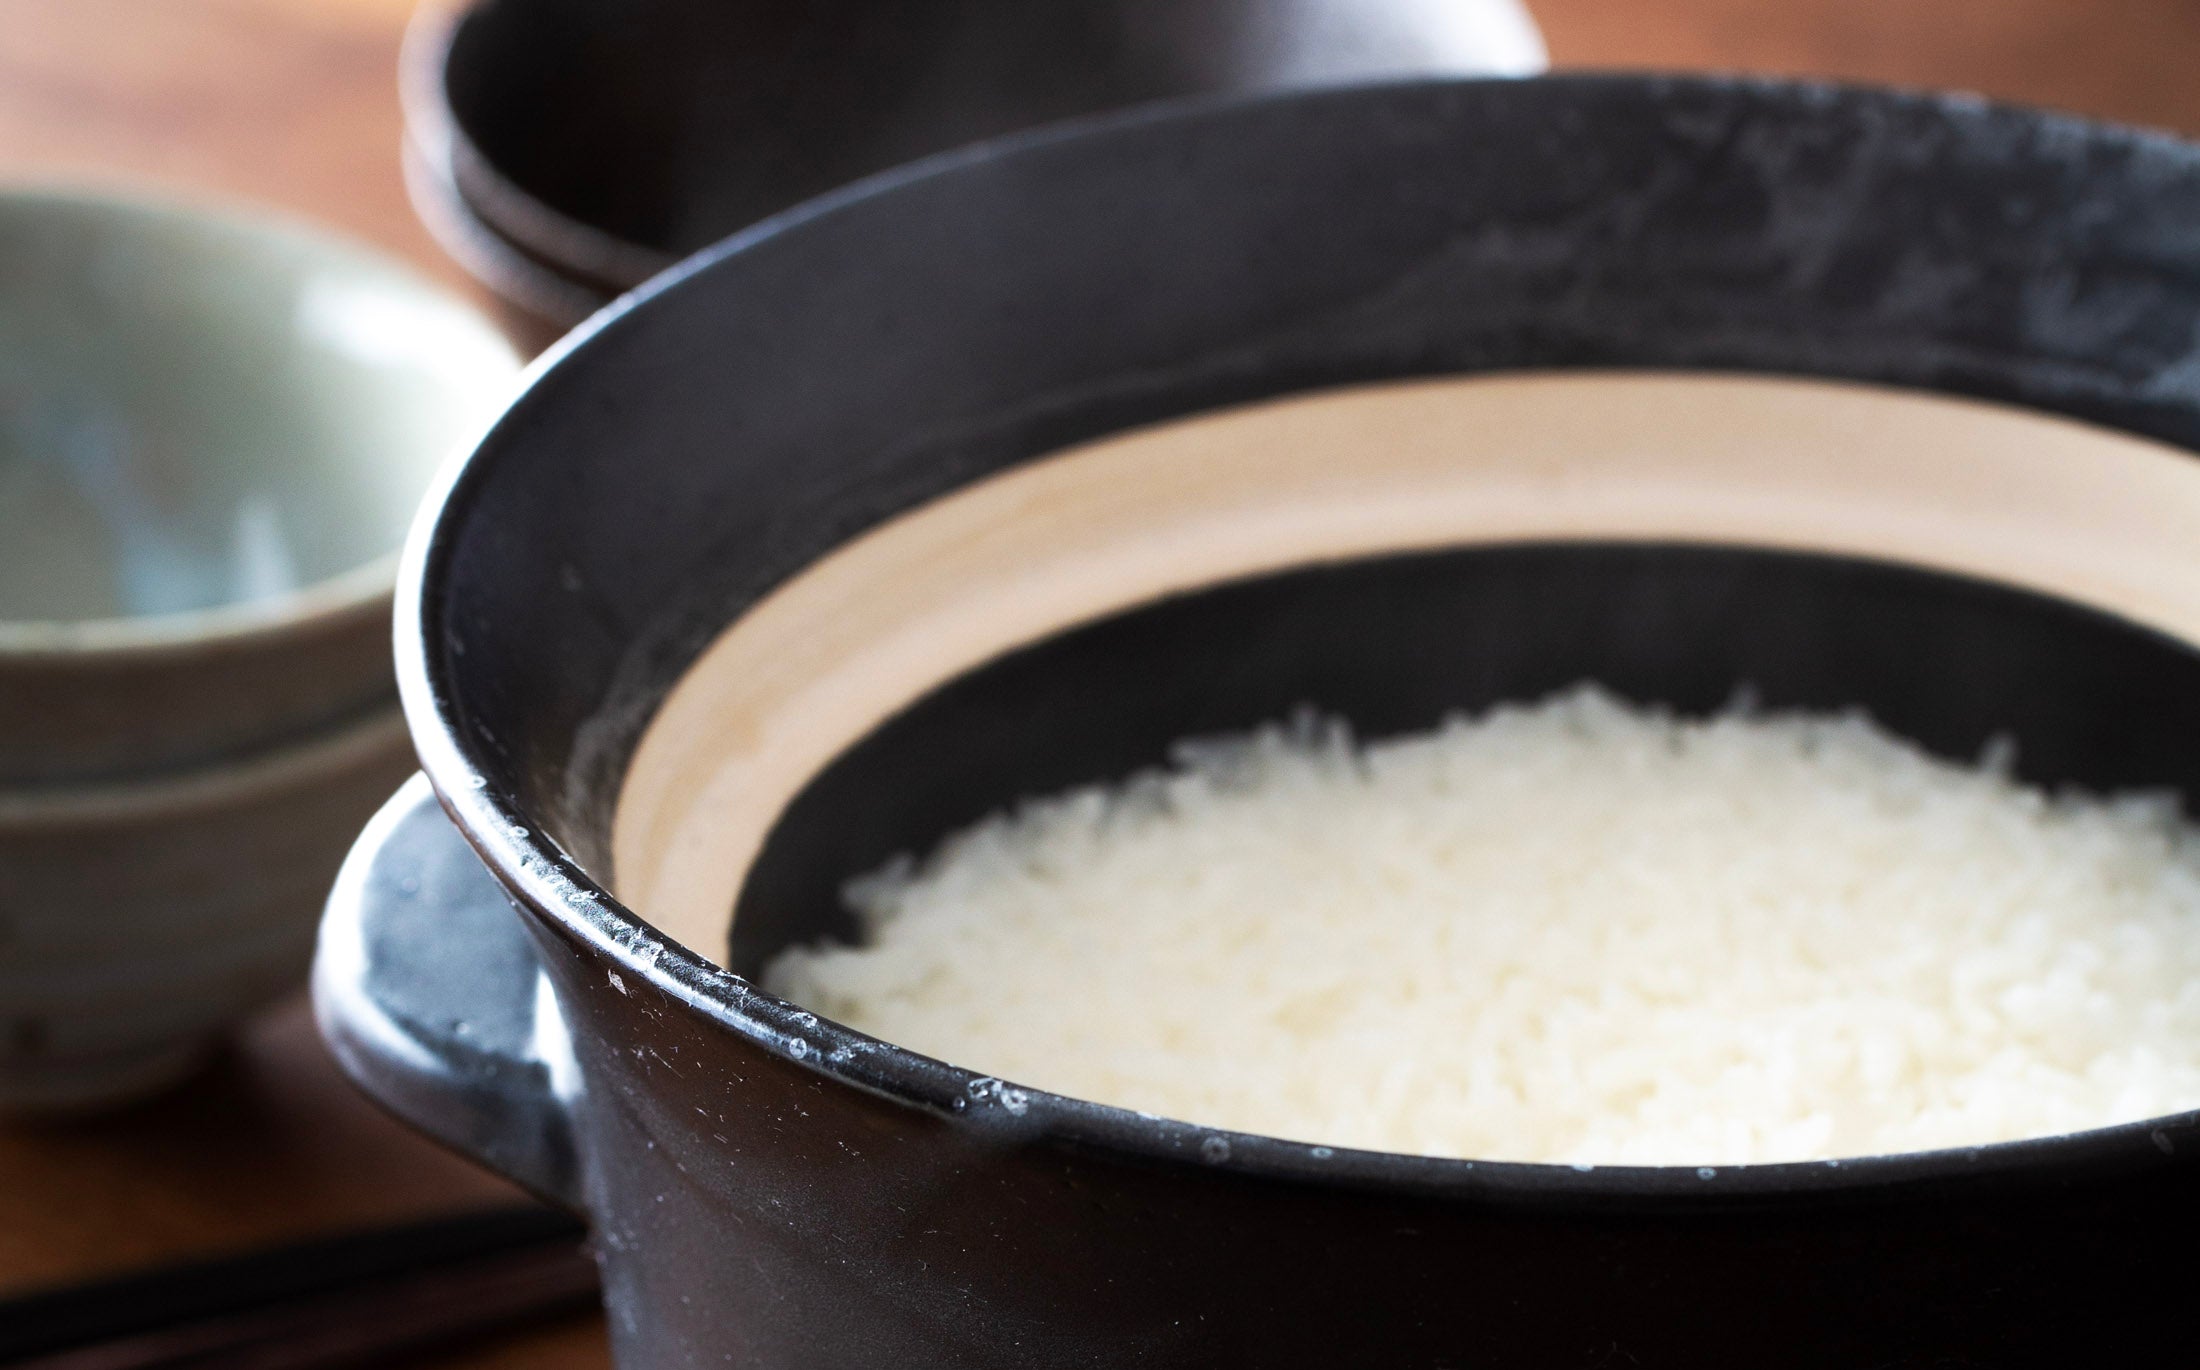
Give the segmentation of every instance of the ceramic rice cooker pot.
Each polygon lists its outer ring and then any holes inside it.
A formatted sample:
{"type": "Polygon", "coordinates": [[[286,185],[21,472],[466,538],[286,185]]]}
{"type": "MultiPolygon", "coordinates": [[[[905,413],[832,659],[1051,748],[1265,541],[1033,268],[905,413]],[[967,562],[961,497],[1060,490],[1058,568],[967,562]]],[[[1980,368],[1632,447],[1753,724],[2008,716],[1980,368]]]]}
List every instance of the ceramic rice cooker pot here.
{"type": "Polygon", "coordinates": [[[400,1115],[592,1222],[619,1364],[635,1367],[1436,1367],[2059,1365],[2189,1342],[2200,1192],[2200,1115],[1954,1151],[1750,1166],[1580,1167],[1382,1154],[1214,1130],[1048,1093],[879,1041],[765,993],[758,972],[780,948],[850,932],[839,883],[1024,796],[1138,771],[1181,737],[1248,727],[1311,703],[1376,738],[1586,679],[1686,712],[1715,711],[1745,685],[1769,706],[1852,707],[1952,758],[2011,735],[2023,778],[2107,790],[2200,783],[2200,354],[2200,151],[2173,139],[1956,98],[1725,80],[1570,77],[1384,86],[1153,109],[1023,136],[893,173],[780,216],[661,280],[570,339],[428,504],[398,597],[401,690],[425,769],[362,837],[327,913],[316,980],[322,1027],[353,1077],[400,1115]]]}

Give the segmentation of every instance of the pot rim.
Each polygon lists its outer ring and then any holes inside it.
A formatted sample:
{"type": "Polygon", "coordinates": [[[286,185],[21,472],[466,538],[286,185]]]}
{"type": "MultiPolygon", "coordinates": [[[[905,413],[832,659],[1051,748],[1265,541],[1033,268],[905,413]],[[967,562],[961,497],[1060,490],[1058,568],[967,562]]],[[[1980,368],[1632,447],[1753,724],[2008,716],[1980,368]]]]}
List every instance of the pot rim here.
{"type": "MultiPolygon", "coordinates": [[[[428,649],[452,545],[483,483],[478,455],[536,399],[545,379],[607,332],[641,325],[653,300],[754,246],[909,184],[1096,134],[1187,121],[1250,106],[1354,98],[1372,89],[1495,87],[1531,81],[1579,86],[1767,92],[1810,101],[1845,96],[1920,103],[1944,109],[2017,108],[1969,95],[1784,78],[1598,72],[1527,78],[1420,79],[1286,93],[1202,95],[1079,118],[946,152],[877,174],[768,218],[685,261],[605,308],[534,361],[511,405],[475,449],[456,452],[437,474],[421,506],[400,563],[395,615],[398,688],[424,771],[460,834],[525,911],[589,953],[621,993],[642,985],[727,1029],[783,1061],[843,1084],[1020,1140],[1096,1150],[1133,1163],[1213,1169],[1263,1179],[1437,1199],[1599,1208],[1815,1198],[1853,1202],[1952,1183],[2027,1183],[2048,1165],[2064,1173],[2169,1163],[2179,1148],[2200,1148],[2200,1108],[2080,1131],[1973,1146],[1820,1160],[1699,1166],[1587,1165],[1451,1158],[1323,1145],[1201,1125],[1015,1084],[896,1046],[782,999],[666,937],[602,886],[491,783],[457,728],[439,656],[428,649]]],[[[2172,135],[2028,109],[2028,118],[2200,154],[2172,135]]]]}

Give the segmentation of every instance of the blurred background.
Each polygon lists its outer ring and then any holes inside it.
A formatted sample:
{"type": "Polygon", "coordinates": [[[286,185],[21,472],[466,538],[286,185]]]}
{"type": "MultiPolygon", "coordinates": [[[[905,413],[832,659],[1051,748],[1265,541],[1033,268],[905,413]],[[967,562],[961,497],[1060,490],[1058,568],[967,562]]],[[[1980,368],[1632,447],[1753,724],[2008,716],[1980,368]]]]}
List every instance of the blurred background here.
{"type": "MultiPolygon", "coordinates": [[[[424,230],[408,200],[399,164],[398,50],[413,0],[0,0],[0,168],[18,180],[54,175],[136,180],[283,206],[384,248],[479,300],[488,297],[424,230]]],[[[371,1224],[459,1210],[515,1197],[504,1185],[386,1120],[337,1076],[314,1035],[302,994],[255,1021],[192,1088],[98,1119],[0,1124],[0,1295],[371,1224]]],[[[1555,67],[1760,71],[1961,90],[2200,134],[2200,4],[2192,0],[1530,0],[1555,67]]],[[[522,1332],[497,1335],[414,1366],[578,1367],[608,1364],[598,1317],[579,1311],[522,1332]]]]}

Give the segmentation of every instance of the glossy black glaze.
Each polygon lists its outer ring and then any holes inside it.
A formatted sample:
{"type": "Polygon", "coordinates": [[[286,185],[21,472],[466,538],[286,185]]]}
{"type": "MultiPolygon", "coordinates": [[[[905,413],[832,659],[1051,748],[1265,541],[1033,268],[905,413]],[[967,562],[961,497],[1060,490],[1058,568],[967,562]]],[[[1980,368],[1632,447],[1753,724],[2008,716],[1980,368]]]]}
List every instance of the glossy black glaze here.
{"type": "MultiPolygon", "coordinates": [[[[1864,378],[2008,400],[2193,445],[2200,433],[2200,155],[2183,143],[1963,101],[1712,81],[1574,79],[1373,89],[1133,117],[966,154],[841,195],[745,235],[567,346],[453,480],[413,551],[401,603],[400,675],[426,767],[461,830],[520,906],[550,997],[499,952],[445,1013],[415,1004],[394,1038],[379,1025],[411,962],[447,974],[496,923],[475,918],[460,941],[389,937],[380,977],[324,959],[322,1012],[368,1087],[446,1137],[507,1110],[506,1156],[549,1157],[567,1137],[578,1168],[555,1184],[596,1221],[619,1354],[627,1366],[1132,1366],[2069,1365],[2182,1339],[2199,1259],[2186,1233],[2200,1181],[2200,1120],[2189,1117],[1969,1152],[1704,1171],[1494,1165],[1339,1152],[1167,1123],[984,1081],[815,1020],[658,938],[597,889],[616,779],[647,715],[700,646],[749,602],[839,542],[919,500],[1072,441],[1235,401],[1353,380],[1526,366],[1712,367],[1864,378]],[[495,1003],[527,1016],[519,1076],[440,1066],[450,1020],[495,1003]]],[[[1433,656],[1342,679],[1335,702],[1382,730],[1444,704],[1556,682],[1580,661],[1641,665],[1642,690],[1701,708],[1730,682],[1626,644],[1634,614],[1594,611],[1617,581],[1683,619],[1728,613],[1725,664],[1813,703],[1848,689],[1946,749],[2007,726],[2042,773],[2117,782],[2188,774],[2191,659],[2178,647],[2037,598],[1844,562],[1579,546],[1505,554],[1556,559],[1547,592],[1588,615],[1524,614],[1511,673],[1481,680],[1433,656]],[[1801,602],[1833,639],[1777,651],[1801,602]]],[[[1341,570],[1436,596],[1501,605],[1502,557],[1482,552],[1438,570],[1341,570]]],[[[1201,707],[1156,684],[1161,719],[1118,728],[1115,750],[1057,762],[1111,766],[1201,707]]],[[[339,895],[333,926],[380,927],[384,909],[339,895]]],[[[1190,602],[1091,631],[1147,633],[1190,602]]],[[[372,866],[395,833],[438,829],[390,820],[358,860],[372,866]]],[[[1242,712],[1276,682],[1250,678],[1224,703],[1242,712]]]]}
{"type": "Polygon", "coordinates": [[[555,1031],[537,1034],[537,962],[517,928],[509,898],[444,820],[425,777],[416,775],[377,813],[341,870],[322,924],[314,969],[315,999],[321,1033],[344,1068],[377,1098],[451,1147],[469,1154],[552,1202],[577,1211],[585,1206],[567,1109],[560,1098],[573,1084],[557,1075],[569,1063],[555,1031]]]}
{"type": "Polygon", "coordinates": [[[1480,24],[1462,23],[1456,0],[860,0],[480,0],[455,16],[425,11],[408,59],[407,108],[414,141],[451,184],[415,179],[424,212],[487,238],[452,244],[472,269],[527,310],[573,325],[589,311],[567,309],[564,296],[579,293],[602,303],[690,253],[799,201],[919,156],[1068,117],[1164,98],[1397,76],[1494,74],[1491,57],[1511,57],[1505,75],[1541,66],[1531,35],[1494,48],[1480,24]],[[548,290],[529,287],[513,255],[559,278],[548,290]]]}

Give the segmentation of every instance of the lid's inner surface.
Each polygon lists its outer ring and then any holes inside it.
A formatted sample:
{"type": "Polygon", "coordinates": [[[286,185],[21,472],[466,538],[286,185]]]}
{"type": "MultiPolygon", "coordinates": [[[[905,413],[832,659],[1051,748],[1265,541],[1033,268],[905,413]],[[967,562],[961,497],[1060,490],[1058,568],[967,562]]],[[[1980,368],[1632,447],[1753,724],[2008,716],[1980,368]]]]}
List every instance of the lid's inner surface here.
{"type": "MultiPolygon", "coordinates": [[[[2062,596],[2184,639],[2200,638],[2200,468],[2174,449],[2076,423],[1978,402],[1859,385],[1714,375],[1581,372],[1479,376],[1383,385],[1297,396],[1128,433],[1008,470],[880,525],[786,582],[725,630],[672,690],[647,730],[625,777],[612,838],[618,895],[667,934],[714,960],[727,957],[729,923],[753,864],[788,807],[828,765],[912,702],[977,666],[1062,630],[1191,589],[1334,560],[1497,544],[1704,544],[1834,554],[1954,573],[2062,596]]],[[[1770,564],[1747,574],[1772,587],[1787,573],[1770,564]]],[[[1899,574],[1869,593],[1902,593],[1899,574]]]]}

